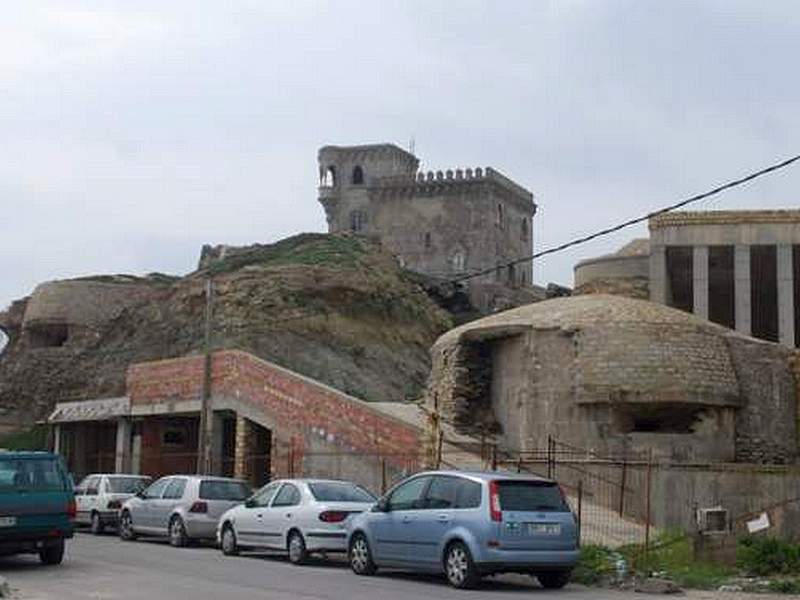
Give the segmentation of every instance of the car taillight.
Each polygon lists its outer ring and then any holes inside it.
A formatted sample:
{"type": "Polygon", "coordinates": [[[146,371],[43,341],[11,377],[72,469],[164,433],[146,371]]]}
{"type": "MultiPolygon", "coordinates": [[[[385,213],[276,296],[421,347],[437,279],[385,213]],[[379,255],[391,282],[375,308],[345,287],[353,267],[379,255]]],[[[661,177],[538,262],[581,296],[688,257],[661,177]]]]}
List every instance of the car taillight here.
{"type": "Polygon", "coordinates": [[[328,523],[336,523],[344,521],[348,516],[348,512],[338,511],[325,511],[319,514],[319,520],[328,523]]]}
{"type": "Polygon", "coordinates": [[[196,501],[198,502],[194,502],[189,510],[190,513],[203,513],[203,514],[208,512],[208,506],[206,502],[196,501]]]}
{"type": "Polygon", "coordinates": [[[75,500],[70,500],[67,505],[66,510],[67,515],[70,520],[75,520],[77,512],[77,508],[75,500]]]}
{"type": "Polygon", "coordinates": [[[118,500],[112,500],[108,502],[107,507],[109,509],[116,510],[121,508],[121,502],[118,500]]]}
{"type": "Polygon", "coordinates": [[[502,522],[502,512],[500,502],[499,489],[499,485],[497,481],[489,481],[489,500],[490,516],[492,521],[498,522],[502,522]]]}

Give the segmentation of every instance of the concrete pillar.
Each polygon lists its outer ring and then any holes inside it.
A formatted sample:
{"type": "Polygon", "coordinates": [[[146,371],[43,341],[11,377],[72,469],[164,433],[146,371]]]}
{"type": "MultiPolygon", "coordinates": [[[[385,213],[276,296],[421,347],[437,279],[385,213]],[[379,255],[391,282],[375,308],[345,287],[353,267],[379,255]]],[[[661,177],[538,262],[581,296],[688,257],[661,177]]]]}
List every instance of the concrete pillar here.
{"type": "Polygon", "coordinates": [[[666,247],[662,245],[651,246],[650,261],[650,300],[657,303],[666,305],[668,297],[668,287],[666,261],[666,247]]]}
{"type": "Polygon", "coordinates": [[[132,426],[129,419],[123,418],[117,421],[116,441],[115,470],[116,473],[129,473],[131,469],[131,440],[132,426]]]}
{"type": "Polygon", "coordinates": [[[743,244],[736,244],[734,250],[735,319],[736,330],[747,335],[751,335],[752,331],[751,322],[751,290],[750,255],[750,246],[743,244]]]}
{"type": "Polygon", "coordinates": [[[224,421],[222,413],[212,412],[211,435],[211,474],[220,476],[224,474],[223,453],[224,421]]]}
{"type": "Polygon", "coordinates": [[[793,268],[793,246],[789,244],[778,244],[777,249],[777,266],[778,322],[779,340],[781,344],[790,347],[795,347],[795,318],[793,268]]]}
{"type": "Polygon", "coordinates": [[[693,314],[708,320],[709,314],[709,247],[704,245],[693,246],[693,314]]]}
{"type": "Polygon", "coordinates": [[[53,452],[57,454],[62,454],[61,445],[61,425],[56,423],[53,427],[53,452]]]}
{"type": "Polygon", "coordinates": [[[142,441],[142,437],[140,433],[133,434],[131,458],[131,474],[141,474],[141,463],[142,441]]]}
{"type": "Polygon", "coordinates": [[[249,424],[246,418],[237,413],[236,422],[236,434],[235,445],[234,468],[234,478],[247,479],[248,473],[247,456],[249,452],[249,424]]]}

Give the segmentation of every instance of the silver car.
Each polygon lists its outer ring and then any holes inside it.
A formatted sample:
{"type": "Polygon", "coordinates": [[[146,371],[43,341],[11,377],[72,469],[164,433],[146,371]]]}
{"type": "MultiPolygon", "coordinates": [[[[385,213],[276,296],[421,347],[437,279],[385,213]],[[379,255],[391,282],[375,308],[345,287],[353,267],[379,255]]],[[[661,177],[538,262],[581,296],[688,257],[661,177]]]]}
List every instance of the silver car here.
{"type": "Polygon", "coordinates": [[[103,532],[106,526],[117,527],[121,506],[128,499],[151,483],[151,478],[139,475],[125,474],[91,474],[84,478],[75,488],[76,508],[76,524],[90,524],[92,533],[99,534],[103,532]]]}
{"type": "Polygon", "coordinates": [[[217,527],[220,516],[234,506],[243,502],[252,493],[249,486],[245,481],[211,476],[180,476],[162,477],[140,493],[123,504],[120,517],[119,533],[122,540],[134,540],[138,535],[168,537],[172,546],[184,546],[191,540],[216,538],[217,527]]]}
{"type": "Polygon", "coordinates": [[[218,541],[224,554],[233,555],[246,548],[260,548],[287,551],[291,562],[297,564],[304,562],[311,552],[346,552],[346,525],[350,517],[370,509],[375,501],[375,497],[365,489],[353,483],[343,481],[314,479],[291,479],[272,482],[258,491],[244,504],[228,510],[219,520],[218,541]]]}

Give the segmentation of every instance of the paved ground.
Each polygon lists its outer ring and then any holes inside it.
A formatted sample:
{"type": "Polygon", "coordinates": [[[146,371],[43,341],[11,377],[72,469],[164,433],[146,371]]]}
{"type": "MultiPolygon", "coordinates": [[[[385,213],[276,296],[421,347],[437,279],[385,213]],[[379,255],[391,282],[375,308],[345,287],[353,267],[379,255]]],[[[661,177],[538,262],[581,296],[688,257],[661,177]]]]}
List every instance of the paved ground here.
{"type": "MultiPolygon", "coordinates": [[[[382,573],[374,577],[356,577],[343,562],[317,562],[309,566],[295,567],[279,557],[264,555],[225,557],[214,548],[195,548],[175,549],[164,543],[144,541],[124,543],[112,536],[96,537],[79,533],[69,546],[64,564],[59,567],[41,567],[36,557],[0,558],[0,573],[7,578],[19,597],[28,600],[120,600],[188,598],[195,600],[252,600],[261,598],[303,600],[392,600],[428,598],[462,600],[477,595],[449,588],[441,579],[394,573],[382,573]]],[[[555,593],[538,588],[532,579],[516,576],[489,579],[478,594],[481,599],[511,599],[534,595],[541,599],[550,598],[570,600],[639,600],[647,597],[637,594],[570,586],[555,593]]],[[[698,594],[697,598],[745,600],[744,594],[698,594]]]]}

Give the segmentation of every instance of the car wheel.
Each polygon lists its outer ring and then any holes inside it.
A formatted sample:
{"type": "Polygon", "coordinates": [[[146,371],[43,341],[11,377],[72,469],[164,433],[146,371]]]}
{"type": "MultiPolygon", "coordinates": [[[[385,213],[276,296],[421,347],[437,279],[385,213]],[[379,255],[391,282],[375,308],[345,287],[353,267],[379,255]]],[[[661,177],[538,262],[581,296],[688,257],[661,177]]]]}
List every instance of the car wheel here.
{"type": "Polygon", "coordinates": [[[91,533],[95,535],[99,535],[103,533],[105,528],[100,516],[98,512],[93,512],[91,518],[91,533]]]}
{"type": "Polygon", "coordinates": [[[303,564],[308,558],[308,554],[303,536],[297,531],[293,531],[289,534],[288,543],[287,541],[288,556],[291,563],[296,564],[303,564]]]}
{"type": "Polygon", "coordinates": [[[474,564],[468,548],[464,543],[457,541],[449,545],[445,554],[444,567],[445,572],[448,582],[454,587],[461,589],[469,589],[475,587],[480,580],[480,576],[474,564]]]}
{"type": "Polygon", "coordinates": [[[559,589],[564,587],[569,582],[571,575],[571,570],[561,570],[559,571],[549,571],[536,573],[536,577],[542,586],[547,589],[559,589]]]}
{"type": "Polygon", "coordinates": [[[238,555],[239,551],[234,530],[230,524],[226,524],[222,530],[221,541],[221,548],[224,555],[229,556],[233,556],[238,555]]]}
{"type": "Polygon", "coordinates": [[[137,537],[133,525],[132,518],[129,512],[126,511],[121,514],[119,525],[119,535],[122,540],[129,541],[134,541],[137,537]]]}
{"type": "Polygon", "coordinates": [[[64,555],[65,547],[65,543],[63,539],[59,539],[56,543],[49,544],[39,552],[40,561],[46,565],[56,565],[61,564],[64,555]]]}
{"type": "Polygon", "coordinates": [[[182,547],[187,545],[188,539],[183,521],[180,517],[175,516],[170,520],[169,529],[169,536],[170,544],[175,547],[182,547]]]}
{"type": "Polygon", "coordinates": [[[377,570],[376,564],[374,563],[366,536],[362,533],[356,533],[351,540],[349,548],[349,561],[353,572],[359,575],[373,575],[377,570]]]}

